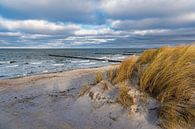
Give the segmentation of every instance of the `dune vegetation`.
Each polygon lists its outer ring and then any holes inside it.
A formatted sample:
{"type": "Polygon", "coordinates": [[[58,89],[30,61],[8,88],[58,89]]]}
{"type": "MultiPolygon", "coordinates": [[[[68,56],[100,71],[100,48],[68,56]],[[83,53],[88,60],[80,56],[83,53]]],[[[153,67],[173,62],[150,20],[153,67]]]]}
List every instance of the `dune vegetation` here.
{"type": "Polygon", "coordinates": [[[128,93],[129,91],[129,87],[127,85],[123,84],[121,86],[120,84],[118,98],[118,102],[124,107],[128,109],[133,105],[134,101],[132,97],[132,95],[131,97],[128,93]]]}
{"type": "Polygon", "coordinates": [[[103,73],[99,71],[100,72],[96,73],[95,80],[93,81],[93,85],[95,85],[102,81],[103,79],[103,73]]]}
{"type": "Polygon", "coordinates": [[[195,121],[195,107],[194,103],[195,83],[195,46],[180,46],[176,47],[163,47],[159,49],[146,51],[140,57],[137,62],[139,77],[139,89],[144,92],[148,93],[151,96],[156,99],[160,102],[159,112],[158,114],[161,127],[166,128],[176,128],[180,127],[187,128],[194,127],[195,121]]]}
{"type": "MultiPolygon", "coordinates": [[[[136,88],[141,92],[153,98],[158,101],[160,106],[157,107],[158,125],[162,128],[168,129],[187,128],[194,128],[195,126],[195,78],[195,45],[184,45],[182,46],[170,47],[168,46],[156,49],[151,49],[147,50],[142,54],[139,57],[135,56],[130,57],[124,61],[117,67],[110,69],[107,73],[107,80],[111,82],[114,85],[121,84],[125,82],[126,86],[121,86],[119,91],[119,103],[129,108],[133,103],[133,99],[128,96],[128,92],[130,85],[132,85],[133,80],[136,81],[136,88]]],[[[98,74],[97,75],[94,83],[98,83],[99,81],[103,79],[102,75],[98,74]]]]}

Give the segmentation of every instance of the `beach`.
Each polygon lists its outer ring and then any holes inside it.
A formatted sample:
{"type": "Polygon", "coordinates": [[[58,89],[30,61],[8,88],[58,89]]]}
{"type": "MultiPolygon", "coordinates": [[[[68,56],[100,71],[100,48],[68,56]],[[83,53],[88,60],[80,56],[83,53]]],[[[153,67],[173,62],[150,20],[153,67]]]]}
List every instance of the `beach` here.
{"type": "Polygon", "coordinates": [[[111,64],[106,66],[93,68],[83,68],[50,73],[40,73],[36,75],[31,74],[27,76],[0,80],[0,129],[156,129],[160,128],[167,129],[174,129],[178,128],[185,129],[189,129],[194,128],[195,115],[194,112],[194,61],[195,49],[193,45],[184,45],[186,46],[168,47],[164,47],[157,49],[146,50],[141,56],[134,55],[127,58],[120,63],[116,64],[111,64]]]}
{"type": "Polygon", "coordinates": [[[195,0],[85,0],[0,0],[0,129],[195,129],[195,7],[195,0]]]}
{"type": "MultiPolygon", "coordinates": [[[[141,111],[130,114],[120,104],[113,102],[106,102],[104,101],[114,100],[110,94],[114,94],[114,88],[112,88],[106,93],[99,94],[106,97],[108,99],[103,100],[100,98],[90,97],[88,94],[78,97],[79,92],[84,84],[88,83],[92,83],[95,77],[95,73],[108,70],[111,66],[107,66],[105,67],[80,69],[61,72],[46,74],[35,75],[19,78],[14,79],[0,80],[0,128],[3,129],[71,129],[113,129],[142,128],[147,129],[158,128],[155,124],[155,114],[151,109],[151,112],[141,111]]],[[[91,91],[97,92],[101,90],[95,87],[91,91]]]]}

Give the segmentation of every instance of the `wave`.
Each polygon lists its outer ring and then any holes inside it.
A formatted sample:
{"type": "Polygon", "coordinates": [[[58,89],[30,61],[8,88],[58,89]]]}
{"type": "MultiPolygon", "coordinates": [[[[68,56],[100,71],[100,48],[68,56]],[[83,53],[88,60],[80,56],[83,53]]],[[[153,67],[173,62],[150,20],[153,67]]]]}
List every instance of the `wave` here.
{"type": "Polygon", "coordinates": [[[72,60],[71,63],[85,63],[90,62],[90,60],[72,60]]]}
{"type": "Polygon", "coordinates": [[[42,64],[41,60],[40,62],[32,62],[29,64],[37,65],[42,64]]]}
{"type": "Polygon", "coordinates": [[[64,66],[64,64],[51,64],[54,66],[64,66]]]}
{"type": "Polygon", "coordinates": [[[91,62],[87,63],[84,63],[80,64],[81,66],[85,65],[86,66],[87,65],[88,66],[97,64],[97,62],[91,62]]]}
{"type": "Polygon", "coordinates": [[[9,65],[4,67],[10,68],[14,67],[18,67],[20,65],[9,65]]]}
{"type": "Polygon", "coordinates": [[[0,61],[0,64],[9,64],[16,63],[16,61],[0,61]]]}

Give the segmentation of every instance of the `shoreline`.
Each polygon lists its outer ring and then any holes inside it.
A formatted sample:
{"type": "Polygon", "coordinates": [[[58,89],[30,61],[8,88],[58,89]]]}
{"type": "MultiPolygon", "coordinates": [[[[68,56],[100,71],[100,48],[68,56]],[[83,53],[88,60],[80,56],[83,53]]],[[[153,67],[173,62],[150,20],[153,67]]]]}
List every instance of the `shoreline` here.
{"type": "Polygon", "coordinates": [[[13,84],[11,83],[15,83],[17,84],[21,82],[22,83],[26,83],[30,82],[31,84],[31,81],[36,82],[37,80],[41,80],[44,81],[51,78],[51,79],[60,78],[61,78],[68,75],[67,74],[71,75],[70,76],[70,77],[75,75],[73,74],[81,74],[81,76],[86,74],[91,74],[97,72],[101,70],[105,70],[110,68],[111,67],[115,65],[107,65],[109,66],[104,66],[89,68],[83,68],[67,70],[54,72],[44,73],[37,74],[24,76],[11,78],[5,79],[0,80],[0,87],[4,87],[8,86],[4,84],[8,84],[11,85],[13,84]],[[11,84],[9,84],[10,82],[11,84]]]}
{"type": "Polygon", "coordinates": [[[0,81],[7,80],[18,79],[28,77],[42,75],[53,74],[66,72],[70,71],[86,69],[94,69],[99,68],[110,67],[115,65],[119,65],[119,63],[115,64],[110,64],[103,66],[90,67],[86,68],[79,68],[73,69],[75,68],[71,69],[63,70],[51,72],[45,72],[41,73],[29,74],[23,76],[21,75],[22,76],[10,77],[2,79],[0,77],[0,81]]]}

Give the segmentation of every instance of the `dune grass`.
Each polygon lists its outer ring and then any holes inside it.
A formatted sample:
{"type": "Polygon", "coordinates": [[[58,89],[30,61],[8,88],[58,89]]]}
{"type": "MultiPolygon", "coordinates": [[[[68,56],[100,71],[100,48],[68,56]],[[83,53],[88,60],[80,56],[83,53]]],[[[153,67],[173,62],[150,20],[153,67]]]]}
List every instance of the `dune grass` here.
{"type": "Polygon", "coordinates": [[[104,91],[109,89],[109,87],[107,83],[108,82],[103,81],[102,84],[102,88],[104,91]]]}
{"type": "Polygon", "coordinates": [[[103,73],[99,71],[99,72],[96,73],[95,80],[93,81],[93,85],[95,85],[102,81],[103,79],[103,73]]]}
{"type": "Polygon", "coordinates": [[[112,84],[113,82],[116,77],[118,69],[119,68],[115,66],[115,67],[110,68],[106,73],[107,80],[111,82],[112,84]]]}
{"type": "Polygon", "coordinates": [[[170,129],[180,127],[186,128],[190,127],[194,127],[195,119],[195,112],[192,101],[195,90],[195,65],[194,67],[195,59],[195,46],[179,46],[177,47],[165,47],[155,50],[148,51],[144,53],[138,60],[137,65],[143,69],[138,73],[141,73],[139,81],[139,86],[140,90],[149,93],[153,97],[157,99],[161,104],[159,111],[160,127],[170,129]]]}
{"type": "Polygon", "coordinates": [[[161,103],[174,99],[177,99],[179,102],[181,98],[183,100],[189,99],[189,98],[192,94],[192,89],[193,87],[191,86],[194,80],[193,79],[195,67],[194,68],[193,59],[195,62],[195,51],[194,47],[190,46],[187,46],[183,47],[178,47],[172,48],[168,47],[160,48],[154,56],[152,60],[148,62],[147,66],[143,71],[143,73],[140,78],[140,90],[145,91],[149,93],[154,97],[158,99],[161,103]]]}
{"type": "Polygon", "coordinates": [[[78,96],[79,97],[83,96],[86,92],[90,90],[90,86],[88,84],[84,84],[79,91],[78,96]]]}
{"type": "Polygon", "coordinates": [[[134,68],[135,62],[137,61],[137,57],[131,56],[133,57],[130,57],[122,62],[117,71],[116,76],[113,82],[115,84],[122,82],[126,80],[132,79],[131,78],[134,68]]]}
{"type": "Polygon", "coordinates": [[[175,101],[171,101],[164,103],[160,106],[158,114],[159,119],[159,123],[160,127],[161,127],[165,129],[177,129],[179,128],[190,129],[194,128],[195,116],[194,117],[195,111],[193,105],[188,104],[188,105],[185,103],[181,104],[181,103],[179,104],[175,101]]]}
{"type": "Polygon", "coordinates": [[[134,104],[133,98],[128,94],[129,90],[129,87],[127,85],[123,84],[121,84],[119,88],[118,101],[122,106],[128,109],[134,104]]]}
{"type": "MultiPolygon", "coordinates": [[[[138,81],[137,83],[139,90],[145,93],[159,101],[160,105],[158,109],[159,125],[163,128],[167,129],[188,128],[195,128],[195,45],[182,45],[184,46],[168,47],[168,46],[157,49],[152,49],[146,50],[139,58],[133,57],[129,58],[121,63],[119,67],[113,70],[113,69],[107,73],[107,77],[110,82],[114,84],[119,84],[134,78],[134,72],[138,73],[138,81]]],[[[128,86],[121,86],[119,93],[119,102],[126,107],[128,107],[133,104],[133,100],[128,94],[128,86]]]]}

